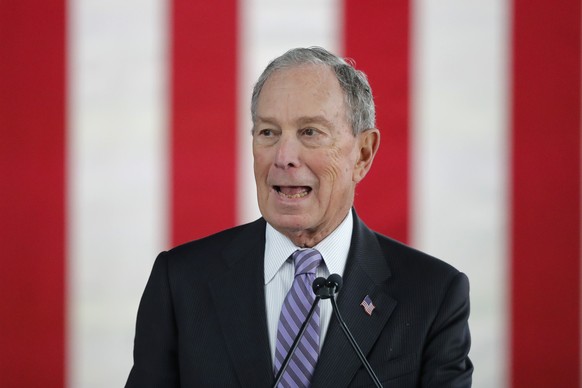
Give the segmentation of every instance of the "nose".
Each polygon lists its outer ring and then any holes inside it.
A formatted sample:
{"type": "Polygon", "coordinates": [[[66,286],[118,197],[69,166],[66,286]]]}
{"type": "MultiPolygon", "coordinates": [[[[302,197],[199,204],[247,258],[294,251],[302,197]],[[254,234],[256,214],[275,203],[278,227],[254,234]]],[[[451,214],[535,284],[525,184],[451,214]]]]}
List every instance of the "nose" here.
{"type": "Polygon", "coordinates": [[[275,159],[274,163],[276,167],[286,169],[294,167],[298,167],[300,164],[300,145],[298,140],[292,136],[287,136],[283,135],[280,139],[277,145],[277,150],[275,155],[275,159]]]}

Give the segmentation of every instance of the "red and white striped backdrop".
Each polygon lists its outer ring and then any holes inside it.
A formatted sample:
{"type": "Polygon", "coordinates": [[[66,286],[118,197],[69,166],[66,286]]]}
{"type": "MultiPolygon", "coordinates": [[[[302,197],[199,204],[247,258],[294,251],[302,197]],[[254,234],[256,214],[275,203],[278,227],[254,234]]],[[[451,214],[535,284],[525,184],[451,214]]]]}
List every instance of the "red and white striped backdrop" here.
{"type": "Polygon", "coordinates": [[[251,85],[267,62],[290,47],[320,45],[355,59],[358,67],[368,74],[375,93],[383,142],[371,173],[358,189],[356,208],[370,226],[446,260],[468,274],[472,287],[474,387],[580,387],[581,151],[580,0],[392,0],[234,0],[226,1],[160,0],[6,0],[0,4],[0,387],[106,387],[123,385],[130,367],[136,309],[156,253],[163,249],[257,217],[251,164],[248,105],[251,85]]]}

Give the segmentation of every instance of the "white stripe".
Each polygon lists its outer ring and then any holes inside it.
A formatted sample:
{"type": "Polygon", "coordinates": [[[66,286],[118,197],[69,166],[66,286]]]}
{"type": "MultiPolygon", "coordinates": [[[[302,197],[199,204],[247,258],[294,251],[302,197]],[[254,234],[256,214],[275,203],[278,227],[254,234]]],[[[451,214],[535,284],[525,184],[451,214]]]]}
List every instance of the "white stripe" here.
{"type": "Polygon", "coordinates": [[[451,0],[438,1],[418,0],[414,3],[413,84],[413,228],[412,233],[414,245],[453,264],[469,276],[471,283],[472,314],[470,320],[473,341],[471,356],[476,366],[474,385],[478,387],[505,387],[507,372],[507,339],[506,302],[508,298],[507,223],[507,115],[508,91],[507,78],[509,22],[508,4],[502,0],[473,1],[451,0]]]}
{"type": "Polygon", "coordinates": [[[239,95],[238,102],[239,109],[238,120],[239,125],[238,156],[238,219],[241,223],[256,219],[259,215],[252,164],[251,141],[250,130],[252,126],[250,115],[250,99],[252,88],[260,74],[269,62],[289,49],[296,47],[321,46],[336,52],[340,49],[339,44],[341,36],[340,32],[341,8],[339,0],[324,0],[320,1],[302,0],[293,1],[251,0],[240,0],[240,15],[239,50],[240,56],[238,84],[239,95]]]}
{"type": "Polygon", "coordinates": [[[81,0],[70,2],[69,39],[70,46],[69,143],[69,291],[69,318],[68,387],[111,387],[124,385],[132,363],[133,339],[137,307],[156,253],[164,247],[167,239],[166,124],[166,3],[161,0],[81,0]]]}

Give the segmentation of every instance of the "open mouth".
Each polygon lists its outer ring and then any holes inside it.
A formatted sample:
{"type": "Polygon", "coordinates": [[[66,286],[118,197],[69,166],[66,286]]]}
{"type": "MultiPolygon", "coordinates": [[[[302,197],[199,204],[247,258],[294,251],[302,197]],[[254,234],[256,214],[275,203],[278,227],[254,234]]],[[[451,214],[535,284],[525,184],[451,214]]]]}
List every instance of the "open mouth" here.
{"type": "Polygon", "coordinates": [[[307,186],[273,186],[276,192],[281,196],[288,199],[295,199],[302,198],[308,195],[312,191],[311,187],[307,186]]]}

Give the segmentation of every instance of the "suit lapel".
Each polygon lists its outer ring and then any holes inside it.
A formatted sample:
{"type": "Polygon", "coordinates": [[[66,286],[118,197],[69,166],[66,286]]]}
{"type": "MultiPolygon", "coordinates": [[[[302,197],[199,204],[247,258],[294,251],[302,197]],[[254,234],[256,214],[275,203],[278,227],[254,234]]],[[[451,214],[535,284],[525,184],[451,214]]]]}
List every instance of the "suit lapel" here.
{"type": "MultiPolygon", "coordinates": [[[[381,251],[375,236],[359,219],[354,210],[354,231],[344,277],[344,285],[338,296],[338,304],[341,315],[349,328],[364,354],[367,355],[380,334],[396,305],[396,301],[391,298],[386,292],[385,283],[391,274],[385,258],[381,251]],[[368,294],[376,307],[369,316],[360,305],[366,295],[368,294]]],[[[344,335],[334,315],[331,320],[312,383],[312,387],[347,386],[361,365],[360,361],[344,335]]]]}
{"type": "Polygon", "coordinates": [[[216,307],[225,342],[237,373],[239,381],[242,386],[269,386],[273,381],[272,365],[268,337],[268,330],[266,321],[264,287],[264,245],[265,223],[262,219],[248,226],[232,244],[224,249],[222,256],[228,268],[214,277],[209,283],[212,297],[216,307]]]}

